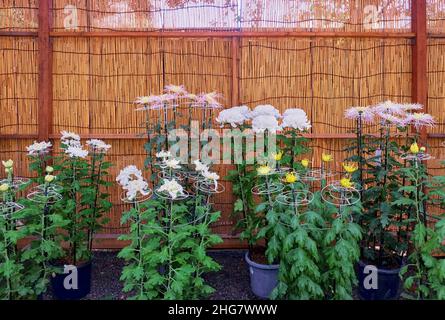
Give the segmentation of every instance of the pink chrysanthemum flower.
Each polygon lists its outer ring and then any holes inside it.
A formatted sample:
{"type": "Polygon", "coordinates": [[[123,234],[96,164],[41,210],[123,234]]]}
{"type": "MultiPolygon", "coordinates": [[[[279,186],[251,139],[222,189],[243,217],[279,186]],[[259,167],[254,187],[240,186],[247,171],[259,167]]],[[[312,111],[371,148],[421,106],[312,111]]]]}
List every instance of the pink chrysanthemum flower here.
{"type": "Polygon", "coordinates": [[[423,113],[412,113],[414,114],[409,114],[406,119],[407,125],[412,125],[418,130],[423,127],[434,127],[435,123],[434,117],[429,114],[423,113]]]}
{"type": "Polygon", "coordinates": [[[375,116],[372,108],[368,107],[351,107],[345,111],[345,118],[353,120],[357,120],[360,116],[364,122],[369,122],[367,123],[373,122],[375,116]]]}
{"type": "Polygon", "coordinates": [[[405,114],[405,110],[403,108],[401,104],[394,103],[390,101],[386,101],[378,104],[372,108],[375,114],[379,115],[384,114],[399,115],[403,115],[405,114]]]}
{"type": "Polygon", "coordinates": [[[199,106],[215,109],[222,108],[222,105],[217,99],[221,97],[220,93],[215,92],[211,92],[209,93],[203,93],[197,96],[195,100],[195,104],[199,106]]]}
{"type": "Polygon", "coordinates": [[[165,86],[164,91],[167,93],[172,94],[176,96],[186,96],[188,93],[184,86],[185,85],[174,85],[170,84],[170,85],[165,86]]]}
{"type": "Polygon", "coordinates": [[[423,105],[419,104],[402,104],[401,106],[402,108],[405,112],[419,110],[423,109],[423,105]]]}
{"type": "Polygon", "coordinates": [[[391,114],[389,113],[379,113],[380,118],[388,124],[390,124],[402,128],[407,126],[408,125],[406,117],[402,118],[391,114]]]}

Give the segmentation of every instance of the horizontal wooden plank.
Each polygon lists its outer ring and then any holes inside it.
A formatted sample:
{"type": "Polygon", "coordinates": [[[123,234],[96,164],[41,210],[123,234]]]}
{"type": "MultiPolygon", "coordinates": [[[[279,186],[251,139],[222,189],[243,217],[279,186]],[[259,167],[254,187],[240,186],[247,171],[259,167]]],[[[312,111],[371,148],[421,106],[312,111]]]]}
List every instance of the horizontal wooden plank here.
{"type": "Polygon", "coordinates": [[[203,37],[207,38],[218,37],[275,37],[321,37],[364,38],[414,38],[415,34],[406,32],[322,32],[300,31],[203,31],[185,30],[183,31],[148,31],[144,32],[138,31],[116,31],[94,32],[72,32],[68,31],[56,32],[51,32],[49,36],[56,37],[150,37],[159,38],[163,37],[170,38],[176,38],[187,37],[194,38],[203,37]]]}

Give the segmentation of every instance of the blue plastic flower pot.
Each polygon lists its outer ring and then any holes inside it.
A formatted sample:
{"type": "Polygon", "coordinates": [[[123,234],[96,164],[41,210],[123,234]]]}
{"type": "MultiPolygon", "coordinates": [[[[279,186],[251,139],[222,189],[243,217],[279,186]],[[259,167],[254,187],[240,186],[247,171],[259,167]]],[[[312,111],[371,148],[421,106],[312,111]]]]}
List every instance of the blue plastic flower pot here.
{"type": "Polygon", "coordinates": [[[270,265],[260,264],[250,260],[248,251],[247,253],[246,251],[245,259],[249,267],[251,288],[253,293],[258,297],[264,299],[268,299],[274,289],[278,283],[278,278],[279,264],[270,265]]]}
{"type": "Polygon", "coordinates": [[[358,291],[360,299],[365,300],[395,300],[399,299],[401,291],[400,285],[401,283],[399,275],[401,268],[391,269],[377,268],[377,288],[365,288],[366,277],[370,275],[370,273],[364,273],[366,265],[363,261],[359,261],[357,268],[358,270],[359,289],[358,291]]]}
{"type": "Polygon", "coordinates": [[[57,274],[51,278],[52,292],[56,299],[63,300],[75,300],[82,299],[90,293],[91,289],[91,284],[92,262],[90,261],[77,266],[77,286],[73,284],[73,273],[63,274],[63,266],[59,266],[62,272],[57,274]],[[66,278],[71,275],[70,279],[66,278]]]}

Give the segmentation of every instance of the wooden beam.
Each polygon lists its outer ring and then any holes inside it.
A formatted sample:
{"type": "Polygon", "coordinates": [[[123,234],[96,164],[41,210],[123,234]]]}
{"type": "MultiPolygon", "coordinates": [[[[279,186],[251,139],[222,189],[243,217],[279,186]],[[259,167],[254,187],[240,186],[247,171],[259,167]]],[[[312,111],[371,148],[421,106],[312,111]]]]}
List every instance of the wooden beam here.
{"type": "Polygon", "coordinates": [[[38,113],[38,136],[39,140],[48,140],[52,124],[52,48],[50,36],[51,20],[51,0],[41,0],[39,3],[39,9],[38,13],[39,17],[38,42],[39,51],[38,62],[38,113]]]}
{"type": "Polygon", "coordinates": [[[323,37],[362,38],[414,38],[416,33],[400,32],[329,32],[291,31],[205,31],[185,30],[183,31],[148,31],[144,32],[138,31],[110,31],[88,32],[74,32],[70,31],[50,32],[50,37],[146,37],[161,38],[159,37],[176,38],[223,37],[247,37],[251,38],[258,37],[272,38],[273,37],[316,37],[323,37]]]}
{"type": "Polygon", "coordinates": [[[231,102],[232,106],[238,106],[239,104],[239,58],[240,60],[239,53],[239,38],[237,37],[233,37],[232,40],[232,69],[231,90],[232,97],[231,102]]]}
{"type": "MultiPolygon", "coordinates": [[[[412,98],[414,102],[424,105],[424,112],[428,112],[428,89],[427,66],[427,18],[426,1],[422,0],[413,0],[412,7],[412,30],[415,34],[414,45],[412,51],[412,98]]],[[[427,134],[426,128],[421,130],[421,140],[426,144],[427,134]]]]}
{"type": "Polygon", "coordinates": [[[0,31],[0,37],[36,37],[38,36],[38,32],[17,31],[0,31]]]}

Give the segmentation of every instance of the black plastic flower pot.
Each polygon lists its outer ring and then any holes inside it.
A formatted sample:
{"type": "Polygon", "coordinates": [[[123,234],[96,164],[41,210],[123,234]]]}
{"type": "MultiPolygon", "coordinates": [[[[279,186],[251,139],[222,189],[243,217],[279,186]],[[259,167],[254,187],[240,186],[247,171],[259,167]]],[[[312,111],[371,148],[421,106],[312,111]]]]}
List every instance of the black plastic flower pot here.
{"type": "Polygon", "coordinates": [[[249,258],[249,254],[250,253],[246,252],[245,259],[249,267],[251,289],[254,294],[258,297],[264,299],[268,299],[278,283],[279,264],[269,265],[256,263],[249,258]]]}
{"type": "Polygon", "coordinates": [[[396,300],[400,298],[401,288],[401,283],[399,275],[401,267],[392,269],[381,268],[377,268],[377,286],[371,286],[368,277],[372,276],[373,271],[369,270],[365,270],[367,264],[360,260],[357,267],[359,284],[358,289],[358,293],[361,300],[396,300]]]}
{"type": "Polygon", "coordinates": [[[66,268],[64,266],[56,265],[60,268],[61,272],[57,274],[53,277],[51,279],[52,290],[54,297],[60,300],[75,300],[82,299],[90,293],[91,289],[91,283],[92,263],[93,262],[89,261],[76,267],[76,269],[66,268]]]}

